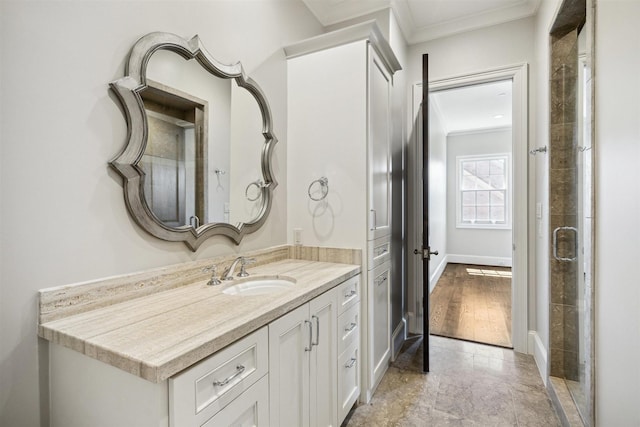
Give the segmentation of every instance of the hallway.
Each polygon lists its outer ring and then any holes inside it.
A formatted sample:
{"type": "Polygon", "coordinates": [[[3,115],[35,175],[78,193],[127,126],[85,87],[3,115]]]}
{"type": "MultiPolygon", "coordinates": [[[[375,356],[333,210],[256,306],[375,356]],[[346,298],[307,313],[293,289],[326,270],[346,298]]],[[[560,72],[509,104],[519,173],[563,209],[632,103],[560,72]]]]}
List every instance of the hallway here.
{"type": "Polygon", "coordinates": [[[560,425],[532,357],[505,349],[433,336],[431,340],[431,372],[425,375],[421,371],[422,349],[422,337],[411,338],[407,340],[398,358],[390,367],[369,404],[357,407],[350,415],[345,425],[354,427],[361,426],[529,426],[551,427],[560,425]]]}

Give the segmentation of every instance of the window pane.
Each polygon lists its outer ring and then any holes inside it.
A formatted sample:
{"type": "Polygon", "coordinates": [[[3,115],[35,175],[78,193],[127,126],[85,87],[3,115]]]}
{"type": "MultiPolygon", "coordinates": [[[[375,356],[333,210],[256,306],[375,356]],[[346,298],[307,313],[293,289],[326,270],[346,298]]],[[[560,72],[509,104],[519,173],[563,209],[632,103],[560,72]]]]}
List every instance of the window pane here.
{"type": "Polygon", "coordinates": [[[485,206],[489,205],[490,197],[490,192],[488,191],[479,191],[476,193],[477,197],[476,201],[478,206],[485,206]]]}
{"type": "Polygon", "coordinates": [[[477,177],[477,188],[480,189],[489,189],[491,188],[490,183],[490,176],[488,175],[482,175],[477,177]]]}
{"type": "Polygon", "coordinates": [[[469,175],[468,176],[466,172],[463,176],[462,183],[462,190],[472,190],[476,189],[475,182],[476,184],[476,178],[473,176],[469,175]]]}
{"type": "Polygon", "coordinates": [[[489,207],[484,207],[478,206],[476,210],[476,218],[478,222],[488,222],[489,220],[489,207]]]}
{"type": "Polygon", "coordinates": [[[504,189],[505,187],[505,179],[504,175],[491,175],[490,180],[491,187],[497,189],[504,189]]]}
{"type": "Polygon", "coordinates": [[[476,162],[472,161],[463,161],[462,164],[462,169],[472,175],[475,175],[476,171],[476,162]]]}
{"type": "Polygon", "coordinates": [[[491,205],[494,206],[500,206],[504,207],[504,191],[491,191],[491,205]]]}
{"type": "Polygon", "coordinates": [[[491,162],[488,160],[484,160],[480,161],[476,161],[476,174],[479,175],[489,175],[490,173],[490,166],[491,162]]]}
{"type": "Polygon", "coordinates": [[[498,223],[505,222],[505,216],[504,207],[498,206],[495,206],[491,207],[491,221],[495,223],[498,222],[498,223]]]}
{"type": "Polygon", "coordinates": [[[470,192],[463,192],[462,195],[462,202],[463,206],[475,206],[476,202],[476,193],[472,191],[468,191],[470,192]]]}
{"type": "Polygon", "coordinates": [[[475,207],[463,207],[462,212],[462,221],[465,222],[474,222],[475,220],[475,207]]]}
{"type": "Polygon", "coordinates": [[[504,159],[494,159],[496,160],[491,160],[490,169],[490,174],[495,175],[504,175],[504,169],[505,171],[504,164],[504,159]]]}

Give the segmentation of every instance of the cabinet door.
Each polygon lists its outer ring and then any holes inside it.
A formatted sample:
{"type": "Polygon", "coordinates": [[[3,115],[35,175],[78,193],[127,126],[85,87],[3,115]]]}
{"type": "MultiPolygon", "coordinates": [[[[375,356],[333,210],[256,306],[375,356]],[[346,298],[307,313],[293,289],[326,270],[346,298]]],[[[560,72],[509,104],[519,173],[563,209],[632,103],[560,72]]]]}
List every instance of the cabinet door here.
{"type": "Polygon", "coordinates": [[[387,368],[390,357],[390,263],[387,262],[369,272],[369,304],[370,310],[369,325],[370,329],[369,354],[370,384],[374,387],[377,385],[387,368]]]}
{"type": "Polygon", "coordinates": [[[269,397],[268,392],[269,386],[268,375],[265,375],[256,383],[214,416],[201,426],[204,427],[229,426],[240,427],[244,427],[265,426],[269,425],[269,397]]]}
{"type": "Polygon", "coordinates": [[[359,344],[356,342],[342,353],[338,361],[339,382],[338,394],[339,416],[338,420],[340,423],[345,419],[353,405],[356,401],[360,392],[359,369],[359,344]]]}
{"type": "Polygon", "coordinates": [[[337,288],[323,294],[310,302],[310,311],[313,328],[313,349],[311,353],[310,368],[310,426],[337,426],[337,313],[338,309],[337,296],[337,288]]]}
{"type": "Polygon", "coordinates": [[[309,303],[276,320],[269,325],[269,379],[270,401],[270,426],[298,426],[303,427],[309,425],[309,366],[312,324],[309,320],[309,303]]]}
{"type": "Polygon", "coordinates": [[[368,170],[369,198],[368,239],[373,239],[390,234],[391,168],[390,149],[391,127],[390,95],[391,83],[391,78],[385,67],[373,49],[369,47],[368,71],[369,75],[368,132],[368,170]]]}

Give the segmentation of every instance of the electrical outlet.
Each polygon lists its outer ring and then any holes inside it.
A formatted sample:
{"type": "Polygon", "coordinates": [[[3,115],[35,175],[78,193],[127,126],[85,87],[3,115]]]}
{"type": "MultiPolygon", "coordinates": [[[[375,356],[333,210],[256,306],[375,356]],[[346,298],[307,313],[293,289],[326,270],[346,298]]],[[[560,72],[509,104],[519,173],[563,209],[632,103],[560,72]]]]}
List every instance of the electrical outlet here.
{"type": "Polygon", "coordinates": [[[293,237],[294,245],[299,246],[303,245],[302,244],[302,229],[300,228],[294,228],[293,231],[293,237]]]}

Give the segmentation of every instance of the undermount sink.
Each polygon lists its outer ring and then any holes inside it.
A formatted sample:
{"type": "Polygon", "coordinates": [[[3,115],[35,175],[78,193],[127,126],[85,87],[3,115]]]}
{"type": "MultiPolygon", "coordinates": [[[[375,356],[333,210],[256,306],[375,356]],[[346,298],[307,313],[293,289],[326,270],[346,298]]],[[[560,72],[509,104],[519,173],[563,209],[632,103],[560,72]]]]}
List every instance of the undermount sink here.
{"type": "Polygon", "coordinates": [[[243,279],[243,281],[234,285],[224,289],[222,292],[228,295],[261,295],[279,292],[289,289],[295,285],[295,279],[276,277],[265,277],[259,278],[253,278],[243,279]]]}

